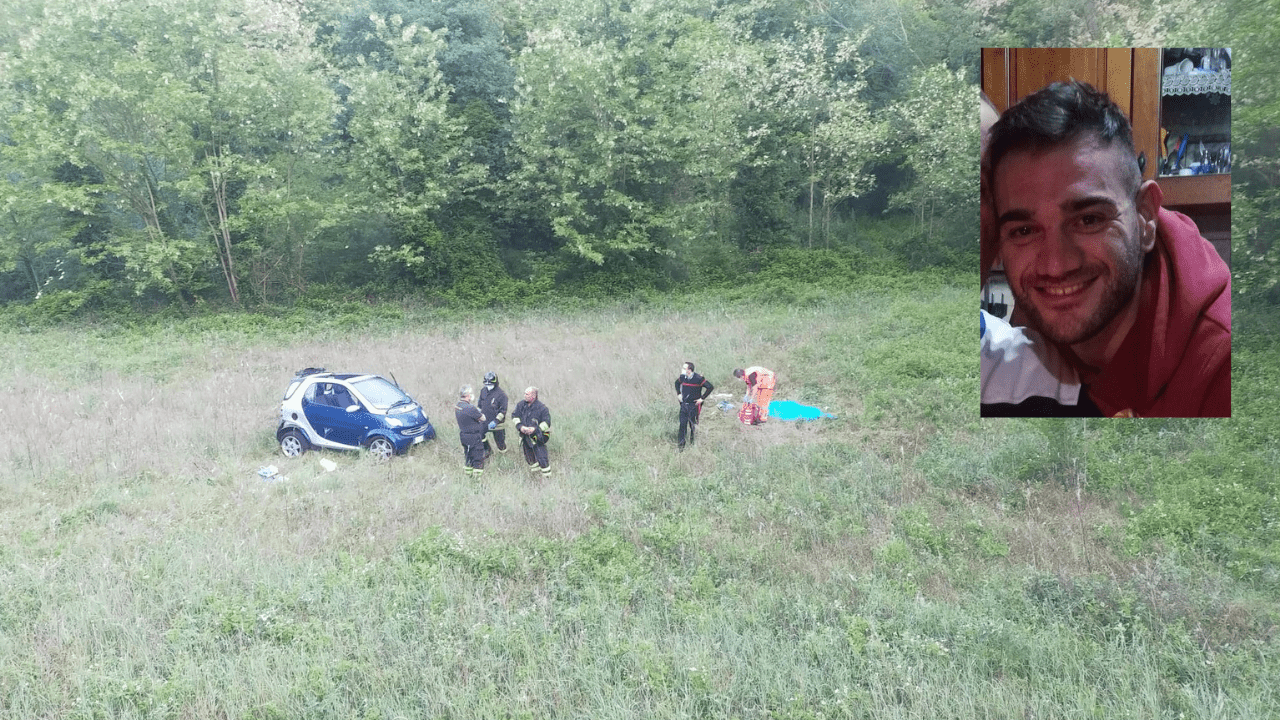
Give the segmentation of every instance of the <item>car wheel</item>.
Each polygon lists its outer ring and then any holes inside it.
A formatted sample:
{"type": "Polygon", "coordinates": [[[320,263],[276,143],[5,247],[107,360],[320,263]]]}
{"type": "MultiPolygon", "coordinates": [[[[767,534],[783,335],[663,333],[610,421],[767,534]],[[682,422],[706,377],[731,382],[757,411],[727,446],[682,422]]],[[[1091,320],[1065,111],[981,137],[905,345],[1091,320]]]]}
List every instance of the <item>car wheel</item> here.
{"type": "Polygon", "coordinates": [[[368,450],[381,460],[386,460],[392,457],[395,453],[395,447],[389,440],[383,437],[376,437],[368,443],[368,450]]]}
{"type": "Polygon", "coordinates": [[[297,457],[306,452],[307,446],[306,442],[302,435],[296,430],[290,430],[283,435],[280,440],[280,447],[283,454],[288,457],[297,457]]]}

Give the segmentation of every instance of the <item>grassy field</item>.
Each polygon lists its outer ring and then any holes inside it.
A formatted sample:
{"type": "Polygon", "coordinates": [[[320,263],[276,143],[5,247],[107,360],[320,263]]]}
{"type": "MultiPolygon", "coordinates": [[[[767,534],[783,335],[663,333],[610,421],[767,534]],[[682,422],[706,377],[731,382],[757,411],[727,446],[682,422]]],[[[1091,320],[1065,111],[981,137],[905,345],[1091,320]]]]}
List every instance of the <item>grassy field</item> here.
{"type": "Polygon", "coordinates": [[[663,301],[504,317],[489,312],[458,319],[394,305],[340,315],[205,318],[151,329],[5,331],[0,338],[0,437],[0,716],[7,718],[1250,718],[1280,717],[1280,522],[1274,406],[1280,371],[1273,337],[1238,343],[1234,421],[979,422],[972,291],[925,278],[898,290],[808,294],[781,302],[663,301]],[[385,464],[360,455],[325,454],[339,469],[325,473],[315,452],[293,460],[279,456],[273,434],[280,395],[295,370],[307,366],[391,374],[426,407],[441,437],[385,464]],[[539,385],[554,418],[550,481],[533,479],[515,452],[497,456],[480,481],[466,479],[450,407],[458,387],[493,369],[514,399],[527,384],[539,385]],[[779,398],[822,405],[839,419],[749,428],[708,407],[695,447],[677,454],[672,381],[687,359],[722,390],[741,394],[731,368],[757,362],[780,372],[779,398]],[[288,479],[265,483],[255,470],[270,463],[288,479]]]}

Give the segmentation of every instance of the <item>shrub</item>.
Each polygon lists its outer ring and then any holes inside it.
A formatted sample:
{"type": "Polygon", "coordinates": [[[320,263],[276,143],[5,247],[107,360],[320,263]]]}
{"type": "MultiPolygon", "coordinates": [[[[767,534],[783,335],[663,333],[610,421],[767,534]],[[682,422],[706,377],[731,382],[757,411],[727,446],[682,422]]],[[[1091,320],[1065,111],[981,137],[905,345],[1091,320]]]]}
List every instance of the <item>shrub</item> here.
{"type": "Polygon", "coordinates": [[[1223,563],[1237,577],[1261,580],[1270,586],[1280,580],[1280,486],[1273,467],[1269,468],[1260,457],[1226,451],[1198,451],[1183,461],[1169,464],[1162,468],[1163,481],[1153,484],[1154,500],[1135,514],[1128,526],[1127,537],[1131,549],[1148,540],[1159,539],[1206,551],[1223,563]]]}
{"type": "Polygon", "coordinates": [[[951,549],[946,532],[931,523],[927,514],[920,508],[909,507],[901,510],[898,514],[896,524],[900,532],[904,535],[914,544],[935,555],[945,557],[951,553],[951,549]]]}

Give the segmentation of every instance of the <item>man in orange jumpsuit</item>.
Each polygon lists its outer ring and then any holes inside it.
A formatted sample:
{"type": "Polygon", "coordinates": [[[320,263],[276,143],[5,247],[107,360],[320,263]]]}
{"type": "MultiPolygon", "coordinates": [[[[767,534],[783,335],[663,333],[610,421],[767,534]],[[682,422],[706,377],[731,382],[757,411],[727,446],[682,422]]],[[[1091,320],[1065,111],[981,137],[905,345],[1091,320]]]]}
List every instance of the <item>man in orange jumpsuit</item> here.
{"type": "Polygon", "coordinates": [[[748,390],[747,399],[739,413],[739,419],[745,424],[762,424],[767,420],[769,407],[776,385],[776,374],[771,370],[758,366],[754,366],[744,369],[734,369],[734,376],[745,381],[748,390]]]}

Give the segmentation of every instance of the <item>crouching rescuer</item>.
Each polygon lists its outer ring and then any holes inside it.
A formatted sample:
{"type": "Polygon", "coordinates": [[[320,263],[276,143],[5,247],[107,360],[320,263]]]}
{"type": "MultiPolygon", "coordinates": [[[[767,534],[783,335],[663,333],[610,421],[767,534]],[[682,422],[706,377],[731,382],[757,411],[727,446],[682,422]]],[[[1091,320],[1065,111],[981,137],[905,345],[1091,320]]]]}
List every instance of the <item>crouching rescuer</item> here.
{"type": "Polygon", "coordinates": [[[735,377],[744,381],[747,387],[747,394],[739,414],[739,418],[742,423],[750,425],[758,425],[767,422],[769,406],[776,387],[776,374],[771,370],[758,366],[754,366],[743,369],[735,369],[733,373],[735,377]]]}
{"type": "Polygon", "coordinates": [[[547,447],[546,446],[551,430],[551,418],[548,408],[540,401],[538,387],[529,387],[524,392],[524,399],[518,403],[511,415],[511,421],[521,436],[523,452],[531,472],[541,472],[543,477],[549,477],[550,473],[547,447]]]}
{"type": "Polygon", "coordinates": [[[455,406],[455,414],[459,427],[460,441],[464,451],[464,470],[466,475],[479,477],[482,473],[485,458],[484,453],[483,440],[488,428],[485,416],[480,409],[474,405],[474,391],[470,385],[464,385],[460,390],[460,398],[455,406]]]}

